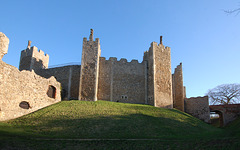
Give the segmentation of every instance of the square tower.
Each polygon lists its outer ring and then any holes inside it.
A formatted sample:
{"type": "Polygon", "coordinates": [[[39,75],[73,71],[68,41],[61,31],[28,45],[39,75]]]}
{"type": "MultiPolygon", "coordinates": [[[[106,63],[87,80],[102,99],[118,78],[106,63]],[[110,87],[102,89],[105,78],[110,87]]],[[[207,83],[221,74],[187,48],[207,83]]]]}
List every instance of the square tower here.
{"type": "Polygon", "coordinates": [[[144,60],[147,60],[148,64],[148,104],[152,105],[156,107],[173,108],[172,89],[172,84],[171,63],[170,47],[165,47],[162,43],[162,36],[161,39],[160,44],[155,43],[157,42],[152,42],[149,51],[145,52],[144,56],[144,60]]]}
{"type": "Polygon", "coordinates": [[[30,71],[35,70],[44,69],[48,68],[49,59],[49,55],[44,53],[42,50],[38,50],[38,48],[34,46],[32,48],[31,45],[31,41],[28,41],[28,45],[27,49],[21,51],[21,54],[19,68],[20,72],[22,70],[28,70],[30,71]]]}
{"type": "Polygon", "coordinates": [[[88,41],[87,38],[85,38],[83,40],[82,56],[81,67],[80,83],[79,94],[79,100],[96,101],[97,101],[98,77],[99,75],[99,59],[101,52],[100,46],[100,42],[98,38],[95,39],[95,41],[93,41],[93,30],[91,29],[89,40],[88,41]]]}

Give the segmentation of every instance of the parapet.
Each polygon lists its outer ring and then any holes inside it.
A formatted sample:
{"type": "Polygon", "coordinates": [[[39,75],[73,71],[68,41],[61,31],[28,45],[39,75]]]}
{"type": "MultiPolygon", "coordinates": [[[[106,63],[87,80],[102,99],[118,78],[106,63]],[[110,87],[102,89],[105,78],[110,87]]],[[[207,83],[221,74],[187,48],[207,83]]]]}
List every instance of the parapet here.
{"type": "Polygon", "coordinates": [[[175,69],[174,73],[179,72],[177,71],[182,71],[182,61],[175,69]]]}
{"type": "Polygon", "coordinates": [[[162,44],[161,43],[159,44],[156,42],[152,42],[150,45],[150,47],[148,51],[149,52],[150,52],[155,48],[160,49],[162,53],[163,52],[170,53],[170,49],[171,51],[170,47],[167,47],[166,45],[166,47],[162,44]]]}
{"type": "Polygon", "coordinates": [[[30,49],[26,48],[28,49],[22,50],[21,54],[21,58],[19,59],[21,59],[28,56],[35,57],[39,59],[49,59],[49,55],[47,54],[43,54],[45,53],[41,50],[39,49],[38,51],[38,48],[34,46],[33,45],[30,49]]]}
{"type": "Polygon", "coordinates": [[[104,57],[100,57],[100,61],[110,62],[114,62],[116,64],[141,64],[143,63],[139,63],[139,61],[135,59],[134,59],[129,62],[128,62],[126,58],[122,58],[118,61],[116,57],[110,57],[108,60],[104,57]]]}
{"type": "Polygon", "coordinates": [[[87,39],[86,37],[83,38],[83,42],[88,42],[91,41],[92,42],[96,42],[99,43],[100,42],[99,38],[95,38],[95,41],[93,39],[93,29],[90,29],[90,32],[89,41],[87,39]]]}

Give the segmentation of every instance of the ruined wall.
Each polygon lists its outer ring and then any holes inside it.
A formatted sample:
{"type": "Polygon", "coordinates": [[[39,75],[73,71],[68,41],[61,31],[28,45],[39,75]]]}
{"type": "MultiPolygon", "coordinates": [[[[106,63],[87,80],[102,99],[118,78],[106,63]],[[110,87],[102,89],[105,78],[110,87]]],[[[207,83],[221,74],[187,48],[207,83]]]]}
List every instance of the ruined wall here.
{"type": "Polygon", "coordinates": [[[89,41],[87,41],[87,38],[84,38],[83,41],[82,56],[81,69],[80,82],[80,86],[79,99],[81,100],[96,101],[97,99],[98,80],[99,70],[99,59],[101,51],[100,46],[100,42],[98,38],[95,39],[95,41],[93,41],[93,30],[91,30],[91,35],[90,33],[89,41]]]}
{"type": "Polygon", "coordinates": [[[161,44],[158,45],[156,42],[152,42],[148,54],[148,68],[149,68],[148,72],[149,78],[148,77],[149,89],[149,93],[150,99],[152,98],[154,102],[154,106],[159,107],[172,108],[173,106],[172,93],[172,80],[171,67],[171,63],[170,48],[165,46],[161,44]],[[152,90],[152,88],[154,93],[152,97],[151,90],[152,90]]]}
{"type": "Polygon", "coordinates": [[[6,53],[7,55],[8,50],[9,40],[5,34],[1,32],[0,33],[0,59],[1,61],[3,57],[6,53]]]}
{"type": "Polygon", "coordinates": [[[36,73],[41,76],[47,78],[54,76],[55,77],[57,81],[61,83],[61,87],[62,93],[61,91],[62,99],[66,100],[75,99],[75,100],[79,98],[79,93],[80,75],[80,70],[81,66],[79,65],[69,65],[71,66],[66,66],[53,68],[36,70],[36,73]]]}
{"type": "Polygon", "coordinates": [[[199,97],[185,98],[185,112],[192,115],[193,116],[208,123],[210,122],[210,114],[209,105],[208,96],[204,96],[206,97],[199,97]]]}
{"type": "Polygon", "coordinates": [[[98,95],[98,99],[108,100],[117,102],[132,103],[139,103],[144,104],[146,99],[145,94],[146,88],[145,77],[146,79],[144,62],[139,64],[137,60],[131,60],[133,61],[129,62],[128,63],[126,59],[122,59],[119,61],[117,61],[117,58],[110,58],[110,60],[105,60],[105,58],[101,58],[100,60],[100,64],[99,69],[100,67],[99,78],[99,83],[98,88],[99,86],[98,95]]]}
{"type": "Polygon", "coordinates": [[[1,60],[0,61],[0,117],[0,121],[8,120],[11,119],[16,118],[29,113],[58,102],[61,100],[60,95],[60,83],[58,83],[54,77],[47,79],[41,77],[37,75],[33,72],[28,71],[24,71],[20,72],[17,68],[7,64],[1,60]],[[47,93],[49,90],[49,86],[54,86],[56,91],[52,94],[55,98],[48,97],[47,93]]]}
{"type": "Polygon", "coordinates": [[[174,74],[172,76],[173,94],[173,107],[179,110],[184,111],[184,105],[185,91],[185,87],[183,85],[183,78],[182,67],[182,63],[179,64],[181,65],[178,65],[175,69],[174,74]]]}
{"type": "Polygon", "coordinates": [[[38,48],[34,46],[30,48],[30,45],[28,48],[22,51],[21,50],[21,54],[19,68],[20,72],[22,70],[35,70],[48,68],[49,59],[49,55],[44,53],[42,50],[38,50],[38,48]]]}

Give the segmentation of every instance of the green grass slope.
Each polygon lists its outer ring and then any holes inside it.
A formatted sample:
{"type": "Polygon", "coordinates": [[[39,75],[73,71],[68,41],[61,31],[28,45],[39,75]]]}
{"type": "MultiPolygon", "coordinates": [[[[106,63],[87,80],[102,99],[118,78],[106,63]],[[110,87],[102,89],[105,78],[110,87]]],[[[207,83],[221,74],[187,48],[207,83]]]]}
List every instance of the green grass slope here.
{"type": "Polygon", "coordinates": [[[24,135],[36,137],[51,138],[87,139],[166,139],[186,139],[209,138],[217,135],[221,135],[223,131],[222,129],[215,128],[187,114],[174,109],[157,108],[152,106],[135,104],[118,103],[103,101],[92,102],[82,101],[63,101],[25,116],[5,122],[0,123],[0,134],[4,136],[19,135],[23,136],[24,135]]]}
{"type": "Polygon", "coordinates": [[[240,138],[240,117],[238,117],[238,118],[225,127],[225,129],[227,132],[233,134],[231,135],[239,138],[240,138]]]}

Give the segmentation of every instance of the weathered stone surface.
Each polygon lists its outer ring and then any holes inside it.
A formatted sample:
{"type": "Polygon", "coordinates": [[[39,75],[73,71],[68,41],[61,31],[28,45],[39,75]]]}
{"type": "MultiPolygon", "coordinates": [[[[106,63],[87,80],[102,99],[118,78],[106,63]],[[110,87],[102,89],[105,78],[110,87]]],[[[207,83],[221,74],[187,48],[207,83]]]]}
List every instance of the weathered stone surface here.
{"type": "Polygon", "coordinates": [[[156,42],[153,42],[147,53],[148,57],[147,62],[148,60],[148,98],[149,104],[159,107],[171,108],[173,107],[172,92],[172,84],[171,65],[170,48],[165,46],[161,44],[158,45],[156,42]]]}
{"type": "Polygon", "coordinates": [[[60,95],[60,83],[56,81],[55,77],[51,77],[48,79],[43,78],[37,75],[33,72],[27,71],[20,71],[16,68],[12,66],[7,64],[1,60],[0,61],[0,116],[0,121],[7,120],[19,117],[23,115],[27,114],[42,108],[58,102],[61,100],[60,95]],[[56,87],[55,99],[47,97],[47,92],[50,85],[56,87]],[[30,106],[28,110],[20,107],[20,103],[23,101],[28,102],[30,106]]]}
{"type": "Polygon", "coordinates": [[[95,101],[99,99],[113,101],[131,103],[136,103],[149,104],[158,107],[173,108],[171,65],[170,47],[165,47],[162,43],[162,37],[159,44],[153,41],[149,50],[144,53],[144,58],[142,63],[140,63],[136,60],[129,62],[124,58],[117,62],[117,58],[111,58],[107,60],[99,55],[101,52],[99,38],[93,40],[93,31],[92,29],[88,41],[87,38],[83,38],[82,61],[82,66],[67,66],[47,69],[49,56],[40,51],[38,52],[36,47],[28,45],[28,48],[21,53],[20,70],[33,70],[38,74],[46,78],[51,76],[55,76],[57,80],[62,83],[62,99],[75,99],[95,101]]]}
{"type": "Polygon", "coordinates": [[[79,65],[68,65],[70,66],[56,67],[57,68],[41,69],[35,70],[36,73],[41,76],[45,78],[50,78],[48,77],[54,76],[59,83],[60,81],[62,89],[60,90],[62,91],[61,96],[63,100],[78,99],[79,95],[79,91],[80,75],[80,70],[81,66],[79,65]]]}
{"type": "Polygon", "coordinates": [[[185,112],[192,115],[193,116],[208,123],[210,122],[210,116],[209,105],[208,96],[204,96],[206,97],[197,97],[189,98],[185,98],[185,112]]]}
{"type": "Polygon", "coordinates": [[[97,37],[94,42],[93,39],[93,30],[91,30],[90,38],[88,42],[86,38],[84,38],[83,43],[82,54],[81,71],[80,80],[79,99],[82,100],[93,101],[97,101],[98,80],[99,70],[99,58],[101,54],[100,43],[99,39],[97,37]]]}
{"type": "Polygon", "coordinates": [[[147,86],[145,80],[145,62],[140,63],[139,64],[137,60],[131,60],[133,61],[129,62],[128,63],[126,59],[122,59],[119,61],[113,59],[111,60],[105,60],[105,58],[100,58],[99,73],[98,95],[98,99],[103,100],[108,100],[117,102],[134,103],[138,103],[145,104],[145,94],[147,86]]]}
{"type": "Polygon", "coordinates": [[[38,50],[38,48],[34,46],[30,48],[29,47],[31,46],[28,46],[28,48],[24,50],[21,51],[21,54],[19,68],[20,72],[22,70],[30,70],[28,71],[43,69],[47,69],[48,67],[49,59],[49,55],[44,53],[42,50],[38,50]]]}
{"type": "Polygon", "coordinates": [[[0,33],[0,61],[2,59],[5,54],[7,54],[8,50],[9,40],[5,34],[1,32],[0,33]]]}
{"type": "Polygon", "coordinates": [[[240,104],[229,104],[227,105],[213,105],[209,106],[211,112],[217,112],[215,113],[219,114],[220,124],[222,126],[224,126],[238,118],[240,115],[240,104]]]}
{"type": "Polygon", "coordinates": [[[179,110],[184,111],[184,99],[186,95],[185,92],[185,87],[183,85],[183,78],[182,67],[182,63],[179,64],[181,65],[178,65],[175,69],[175,71],[173,75],[172,76],[173,95],[173,107],[179,110]]]}

